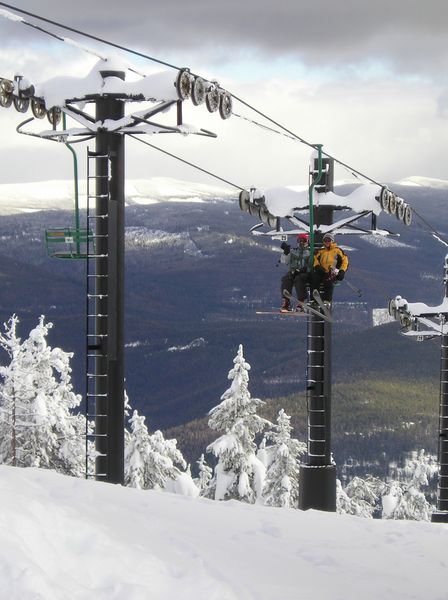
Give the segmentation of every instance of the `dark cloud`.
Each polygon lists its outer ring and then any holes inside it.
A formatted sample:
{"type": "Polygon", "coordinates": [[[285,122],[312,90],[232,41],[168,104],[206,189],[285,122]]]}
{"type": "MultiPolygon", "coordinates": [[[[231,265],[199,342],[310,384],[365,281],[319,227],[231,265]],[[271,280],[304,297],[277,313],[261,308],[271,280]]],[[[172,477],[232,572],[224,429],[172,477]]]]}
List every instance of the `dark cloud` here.
{"type": "MultiPolygon", "coordinates": [[[[21,8],[117,42],[163,56],[167,54],[177,56],[181,65],[184,53],[208,53],[209,60],[218,59],[236,60],[243,49],[257,54],[262,58],[284,55],[294,56],[313,64],[361,63],[370,60],[386,60],[394,69],[420,73],[438,69],[448,58],[446,39],[448,27],[448,5],[445,0],[431,0],[417,4],[406,0],[338,0],[317,0],[305,2],[301,0],[229,0],[225,1],[207,0],[130,0],[126,2],[115,0],[79,0],[75,3],[57,2],[50,0],[21,0],[21,8]]],[[[20,25],[7,23],[7,35],[13,35],[20,25]]],[[[24,34],[16,33],[22,40],[24,34]]]]}

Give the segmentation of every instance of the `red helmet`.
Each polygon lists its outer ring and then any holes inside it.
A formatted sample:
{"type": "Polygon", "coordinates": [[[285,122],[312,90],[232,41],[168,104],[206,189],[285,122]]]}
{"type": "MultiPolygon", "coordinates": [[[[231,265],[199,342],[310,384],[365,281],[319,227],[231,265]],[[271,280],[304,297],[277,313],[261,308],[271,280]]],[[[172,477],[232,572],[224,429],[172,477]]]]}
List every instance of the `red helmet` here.
{"type": "Polygon", "coordinates": [[[308,242],[309,236],[307,233],[301,233],[297,235],[297,241],[299,242],[303,241],[304,242],[308,242]]]}

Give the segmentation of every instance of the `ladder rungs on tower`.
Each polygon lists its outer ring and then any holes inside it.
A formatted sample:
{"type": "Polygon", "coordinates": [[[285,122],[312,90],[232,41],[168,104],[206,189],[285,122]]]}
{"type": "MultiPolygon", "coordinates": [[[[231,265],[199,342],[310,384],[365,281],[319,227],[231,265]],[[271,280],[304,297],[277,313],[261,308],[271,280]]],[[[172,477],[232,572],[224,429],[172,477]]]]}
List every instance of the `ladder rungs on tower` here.
{"type": "Polygon", "coordinates": [[[108,377],[107,368],[108,348],[107,344],[108,334],[108,298],[109,294],[108,259],[108,210],[110,171],[110,155],[87,151],[87,226],[92,233],[87,244],[86,277],[86,410],[86,478],[92,477],[101,478],[107,477],[108,445],[108,429],[107,425],[108,415],[107,401],[108,395],[108,377]],[[93,452],[93,442],[96,448],[93,452]]]}

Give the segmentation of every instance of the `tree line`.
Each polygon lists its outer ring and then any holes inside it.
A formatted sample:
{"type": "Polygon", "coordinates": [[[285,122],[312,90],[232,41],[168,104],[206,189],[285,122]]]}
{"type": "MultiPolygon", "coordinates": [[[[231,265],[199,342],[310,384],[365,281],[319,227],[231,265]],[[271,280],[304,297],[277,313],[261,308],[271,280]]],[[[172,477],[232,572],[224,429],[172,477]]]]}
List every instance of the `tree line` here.
{"type": "MultiPolygon", "coordinates": [[[[251,396],[249,388],[249,366],[240,344],[228,377],[230,385],[208,416],[208,425],[217,437],[207,446],[206,453],[211,456],[210,465],[203,453],[197,461],[198,477],[193,477],[175,439],[166,439],[161,431],[150,432],[143,415],[132,409],[126,396],[125,461],[125,485],[143,490],[157,489],[220,501],[234,499],[247,503],[286,508],[297,508],[300,494],[299,471],[302,458],[306,453],[306,444],[292,436],[291,418],[283,408],[279,409],[274,422],[259,414],[266,402],[251,396]]],[[[83,398],[72,389],[70,361],[74,354],[49,346],[47,338],[52,325],[41,316],[36,326],[23,341],[18,334],[19,318],[14,314],[4,325],[4,331],[0,333],[0,346],[7,354],[10,363],[0,367],[0,463],[17,467],[34,467],[52,469],[71,476],[84,477],[86,468],[93,474],[95,455],[93,446],[85,444],[86,429],[93,432],[95,422],[89,422],[79,409],[83,398]]],[[[396,478],[385,481],[373,476],[352,478],[344,487],[338,480],[337,491],[337,512],[368,517],[428,520],[433,509],[423,490],[438,471],[435,458],[422,450],[408,458],[403,468],[397,469],[396,478]]]]}

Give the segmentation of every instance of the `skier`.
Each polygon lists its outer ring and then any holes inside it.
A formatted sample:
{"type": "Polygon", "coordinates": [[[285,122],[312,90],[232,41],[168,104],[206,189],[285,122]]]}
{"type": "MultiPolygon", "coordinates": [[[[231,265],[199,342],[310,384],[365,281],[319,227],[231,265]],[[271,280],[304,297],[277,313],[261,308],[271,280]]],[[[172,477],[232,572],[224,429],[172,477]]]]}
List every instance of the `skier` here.
{"type": "Polygon", "coordinates": [[[289,265],[289,271],[281,278],[281,291],[282,299],[281,312],[288,312],[292,310],[290,299],[284,296],[283,290],[287,290],[291,294],[294,286],[296,291],[298,300],[303,303],[307,298],[307,291],[306,286],[309,281],[309,272],[310,250],[308,241],[309,237],[307,233],[302,233],[297,236],[298,247],[293,248],[284,241],[280,246],[283,252],[280,259],[281,262],[289,265]]]}
{"type": "Polygon", "coordinates": [[[322,285],[322,300],[326,302],[331,302],[333,294],[334,282],[343,280],[349,263],[347,255],[338,247],[332,234],[328,233],[323,236],[323,247],[314,255],[313,272],[311,284],[312,290],[316,289],[319,290],[322,285]]]}

